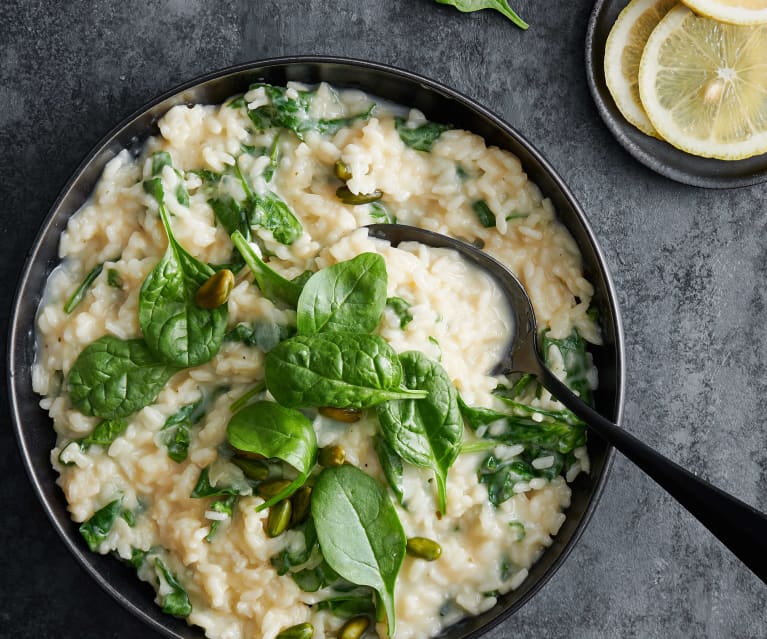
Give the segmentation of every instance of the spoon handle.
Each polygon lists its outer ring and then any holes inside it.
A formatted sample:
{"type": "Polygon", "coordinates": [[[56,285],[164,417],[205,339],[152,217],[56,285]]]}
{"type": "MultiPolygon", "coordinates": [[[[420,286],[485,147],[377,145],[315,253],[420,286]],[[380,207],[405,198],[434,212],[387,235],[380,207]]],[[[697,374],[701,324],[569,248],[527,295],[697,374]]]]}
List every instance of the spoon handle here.
{"type": "Polygon", "coordinates": [[[581,400],[546,368],[542,367],[538,376],[543,386],[601,437],[621,452],[661,486],[707,528],[765,583],[767,583],[767,516],[752,507],[699,478],[657,452],[620,427],[606,419],[581,400]]]}

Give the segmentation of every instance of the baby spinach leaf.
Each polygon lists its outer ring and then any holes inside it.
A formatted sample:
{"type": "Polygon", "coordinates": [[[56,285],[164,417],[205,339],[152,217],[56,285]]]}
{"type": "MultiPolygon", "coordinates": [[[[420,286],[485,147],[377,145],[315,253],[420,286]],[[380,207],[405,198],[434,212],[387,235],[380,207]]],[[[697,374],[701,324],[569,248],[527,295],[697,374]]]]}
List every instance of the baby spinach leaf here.
{"type": "Polygon", "coordinates": [[[151,155],[151,172],[152,176],[156,176],[160,175],[164,167],[167,166],[173,167],[171,155],[166,151],[157,151],[151,155]]]}
{"type": "Polygon", "coordinates": [[[402,505],[404,501],[403,468],[402,458],[390,447],[385,438],[380,435],[376,435],[373,441],[374,447],[383,471],[389,485],[397,498],[398,502],[402,505]]]}
{"type": "Polygon", "coordinates": [[[412,305],[401,297],[388,297],[385,304],[399,317],[400,323],[400,328],[404,329],[407,324],[413,320],[413,316],[409,309],[412,305]]]}
{"type": "Polygon", "coordinates": [[[339,595],[322,600],[317,603],[317,610],[327,610],[337,617],[345,618],[349,618],[361,615],[373,616],[375,613],[375,605],[370,591],[365,593],[350,593],[339,595]]]}
{"type": "Polygon", "coordinates": [[[154,565],[160,586],[158,590],[162,611],[177,617],[186,618],[192,611],[192,606],[187,593],[181,585],[175,575],[170,572],[165,565],[159,558],[155,558],[154,565]]]}
{"type": "Polygon", "coordinates": [[[324,559],[316,566],[312,568],[307,568],[291,573],[291,577],[300,588],[305,592],[315,592],[332,584],[338,580],[339,576],[329,565],[324,559]]]}
{"type": "Polygon", "coordinates": [[[124,433],[128,425],[127,421],[123,419],[108,419],[100,422],[93,430],[93,431],[79,442],[82,449],[85,450],[94,445],[106,447],[115,441],[118,437],[124,433]]]}
{"type": "Polygon", "coordinates": [[[252,324],[240,323],[238,324],[226,334],[224,340],[229,341],[240,342],[249,346],[256,347],[267,353],[282,341],[296,334],[296,327],[265,320],[256,320],[252,324]]]}
{"type": "MultiPolygon", "coordinates": [[[[181,367],[191,367],[200,365],[210,360],[219,350],[226,330],[227,316],[227,304],[211,309],[200,308],[195,302],[195,293],[215,273],[211,267],[193,257],[176,241],[171,228],[168,212],[161,196],[158,200],[160,217],[168,239],[168,248],[165,255],[144,281],[139,294],[139,322],[147,344],[151,351],[168,363],[181,367]]],[[[148,187],[153,194],[162,193],[162,185],[157,177],[152,179],[153,186],[148,187]]]]}
{"type": "Polygon", "coordinates": [[[69,396],[73,406],[86,415],[96,415],[105,419],[125,417],[152,403],[169,379],[180,369],[157,359],[142,339],[123,340],[107,335],[90,344],[80,353],[69,374],[68,381],[69,396]]]}
{"type": "Polygon", "coordinates": [[[478,472],[479,481],[487,486],[489,500],[495,507],[514,496],[514,488],[519,483],[528,483],[532,478],[543,477],[549,480],[557,476],[563,471],[566,460],[564,456],[552,451],[539,451],[532,455],[526,452],[522,456],[513,458],[509,460],[502,460],[491,454],[482,463],[478,472]],[[539,456],[552,456],[554,460],[551,466],[545,469],[536,469],[532,464],[532,459],[539,456]]]}
{"type": "Polygon", "coordinates": [[[87,291],[98,276],[99,276],[103,269],[103,263],[102,263],[95,266],[86,276],[82,282],[65,304],[63,309],[66,314],[70,314],[75,308],[84,298],[87,291]]]}
{"type": "Polygon", "coordinates": [[[280,576],[287,574],[293,568],[308,563],[319,548],[316,531],[313,520],[310,517],[307,521],[294,528],[294,531],[302,534],[303,540],[301,544],[296,547],[289,547],[285,548],[277,554],[270,558],[270,562],[280,576]]]}
{"type": "Polygon", "coordinates": [[[265,392],[266,386],[264,382],[260,382],[242,395],[230,405],[230,411],[234,413],[245,407],[249,402],[257,396],[265,392]]]}
{"type": "Polygon", "coordinates": [[[423,399],[389,401],[378,406],[377,411],[383,435],[394,452],[410,463],[433,470],[437,480],[439,511],[444,514],[446,510],[446,483],[448,470],[460,453],[463,434],[463,423],[457,399],[457,393],[445,371],[440,364],[429,359],[418,351],[409,351],[400,355],[403,371],[404,383],[407,388],[424,390],[429,394],[423,399]]]}
{"type": "Polygon", "coordinates": [[[110,287],[119,289],[123,289],[123,281],[119,271],[114,268],[110,268],[107,272],[107,282],[110,287]]]}
{"type": "Polygon", "coordinates": [[[92,552],[97,552],[102,542],[106,540],[113,525],[120,515],[122,507],[122,497],[109,503],[94,513],[90,519],[80,525],[79,531],[87,543],[92,552]]]}
{"type": "Polygon", "coordinates": [[[405,118],[395,118],[395,127],[403,143],[407,146],[419,151],[430,152],[435,142],[438,140],[442,133],[453,128],[451,125],[446,125],[430,122],[426,122],[416,127],[409,127],[405,118]]]}
{"type": "Polygon", "coordinates": [[[260,455],[267,458],[279,459],[287,463],[298,472],[298,476],[284,489],[257,507],[257,511],[267,508],[289,496],[304,484],[315,464],[317,453],[317,442],[315,432],[311,422],[302,413],[269,401],[260,401],[246,407],[238,412],[231,418],[227,427],[227,437],[229,444],[237,450],[260,455]]]}
{"type": "Polygon", "coordinates": [[[315,273],[308,281],[304,287],[297,304],[297,326],[299,334],[311,334],[330,331],[339,333],[344,331],[366,333],[372,332],[377,327],[386,302],[387,276],[386,266],[383,257],[374,253],[363,253],[351,259],[338,263],[315,273]]]}
{"type": "Polygon", "coordinates": [[[452,6],[462,12],[472,12],[484,9],[493,9],[499,12],[510,20],[521,29],[525,30],[530,26],[514,12],[509,5],[508,0],[435,0],[439,3],[452,6]]]}
{"type": "Polygon", "coordinates": [[[272,180],[275,172],[278,166],[279,145],[280,135],[278,132],[274,137],[269,150],[269,154],[270,164],[264,169],[263,176],[264,180],[268,183],[272,180]]]}
{"type": "Polygon", "coordinates": [[[485,228],[491,228],[496,226],[496,217],[495,215],[484,200],[479,200],[472,203],[471,207],[480,223],[485,228]]]}
{"type": "MultiPolygon", "coordinates": [[[[210,506],[211,511],[226,514],[230,520],[232,518],[234,506],[238,498],[238,495],[229,495],[224,499],[213,502],[210,506]]],[[[213,520],[210,524],[210,528],[208,533],[205,537],[206,541],[211,542],[218,528],[221,524],[223,520],[213,520]]]]}
{"type": "Polygon", "coordinates": [[[195,486],[190,496],[192,498],[203,498],[221,496],[231,496],[240,494],[238,490],[230,486],[214,486],[210,483],[209,474],[209,468],[205,467],[201,471],[195,486]]]}
{"type": "Polygon", "coordinates": [[[549,336],[547,330],[542,337],[542,350],[547,366],[551,367],[550,349],[554,346],[560,353],[563,361],[566,374],[565,384],[577,393],[583,401],[593,406],[593,392],[590,385],[589,376],[592,366],[590,358],[586,348],[586,343],[575,328],[569,337],[562,339],[555,339],[549,336]]]}
{"type": "Polygon", "coordinates": [[[322,553],[329,566],[345,579],[355,584],[372,587],[378,594],[386,612],[389,636],[394,636],[396,620],[394,602],[395,582],[405,554],[406,537],[396,512],[386,492],[375,480],[350,464],[325,469],[318,477],[312,496],[312,512],[322,553]]]}
{"type": "Polygon", "coordinates": [[[385,223],[397,224],[397,217],[390,213],[384,205],[379,202],[374,202],[370,204],[370,210],[369,214],[372,219],[385,223]]]}
{"type": "Polygon", "coordinates": [[[191,435],[191,427],[199,422],[203,415],[202,407],[203,398],[195,402],[185,405],[167,419],[160,432],[160,439],[168,450],[168,457],[177,463],[181,463],[187,458],[191,435]]]}
{"type": "Polygon", "coordinates": [[[285,245],[291,245],[303,232],[303,228],[300,222],[284,201],[274,193],[269,192],[262,196],[252,195],[249,217],[249,221],[251,225],[271,231],[275,240],[285,245]]]}
{"type": "Polygon", "coordinates": [[[250,227],[246,210],[234,198],[229,195],[222,195],[222,196],[208,200],[208,203],[211,207],[217,220],[226,231],[230,235],[236,231],[242,233],[246,238],[250,239],[250,227]]]}
{"type": "Polygon", "coordinates": [[[393,349],[380,336],[351,333],[322,333],[315,335],[300,335],[282,342],[265,357],[265,378],[268,389],[280,404],[293,408],[328,406],[339,408],[365,408],[388,400],[426,397],[426,392],[401,387],[402,367],[393,349]]]}
{"type": "Polygon", "coordinates": [[[248,115],[257,130],[262,131],[272,128],[283,128],[293,131],[300,140],[304,140],[305,134],[309,131],[314,130],[322,134],[333,134],[344,127],[348,127],[356,121],[369,119],[375,107],[373,104],[365,111],[349,117],[333,119],[313,119],[309,113],[314,92],[310,91],[298,91],[266,84],[255,84],[250,86],[251,90],[263,87],[270,103],[256,108],[248,110],[248,115]]]}
{"type": "Polygon", "coordinates": [[[273,301],[281,301],[291,306],[295,306],[301,293],[301,286],[281,276],[264,263],[245,238],[239,231],[235,231],[230,237],[253,274],[255,280],[265,297],[273,301]]]}

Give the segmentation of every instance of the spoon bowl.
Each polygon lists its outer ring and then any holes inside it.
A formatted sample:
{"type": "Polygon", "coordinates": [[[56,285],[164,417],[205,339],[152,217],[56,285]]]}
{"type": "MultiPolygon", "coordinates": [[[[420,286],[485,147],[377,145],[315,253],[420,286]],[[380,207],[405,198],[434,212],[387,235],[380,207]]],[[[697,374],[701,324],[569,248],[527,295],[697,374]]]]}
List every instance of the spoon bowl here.
{"type": "Polygon", "coordinates": [[[499,285],[510,306],[514,323],[506,354],[492,374],[527,373],[535,375],[542,386],[586,424],[588,428],[621,452],[651,477],[705,526],[763,581],[767,584],[767,516],[750,506],[690,473],[648,446],[600,414],[582,400],[548,369],[541,358],[534,310],[527,292],[511,271],[500,262],[469,243],[417,227],[395,224],[375,224],[367,227],[370,236],[388,241],[394,246],[406,241],[419,242],[428,246],[455,250],[466,260],[488,273],[499,285]]]}

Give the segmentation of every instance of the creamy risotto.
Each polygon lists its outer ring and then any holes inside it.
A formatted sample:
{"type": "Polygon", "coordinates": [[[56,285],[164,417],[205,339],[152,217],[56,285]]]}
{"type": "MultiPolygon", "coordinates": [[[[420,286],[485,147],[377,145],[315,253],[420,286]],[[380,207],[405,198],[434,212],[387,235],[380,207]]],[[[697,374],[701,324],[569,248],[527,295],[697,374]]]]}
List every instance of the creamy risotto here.
{"type": "Polygon", "coordinates": [[[59,245],[62,264],[51,274],[37,319],[38,351],[32,379],[59,437],[50,457],[71,512],[91,550],[131,563],[156,592],[158,605],[217,639],[387,636],[429,638],[460,618],[492,608],[500,594],[519,587],[563,523],[574,477],[589,470],[584,425],[528,376],[497,377],[489,374],[508,343],[511,317],[495,283],[451,252],[414,244],[391,245],[369,237],[363,226],[381,221],[412,224],[473,242],[509,266],[529,291],[542,332],[544,356],[554,372],[589,402],[597,377],[585,344],[601,342],[577,246],[515,157],[467,131],[427,122],[421,113],[323,85],[257,86],[222,105],[176,106],[167,112],[137,159],[125,150],[108,163],[88,203],[72,217],[59,245]]]}

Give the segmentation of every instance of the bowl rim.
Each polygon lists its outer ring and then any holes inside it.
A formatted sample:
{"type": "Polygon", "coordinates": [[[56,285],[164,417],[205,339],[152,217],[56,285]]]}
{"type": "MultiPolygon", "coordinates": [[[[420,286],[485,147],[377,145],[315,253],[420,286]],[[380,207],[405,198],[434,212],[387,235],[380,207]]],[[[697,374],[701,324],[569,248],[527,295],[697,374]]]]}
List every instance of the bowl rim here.
{"type": "MultiPolygon", "coordinates": [[[[24,432],[16,389],[18,382],[16,370],[20,338],[21,295],[31,285],[31,271],[38,258],[43,240],[49,233],[60,207],[90,163],[125,129],[141,116],[159,104],[199,85],[228,76],[274,66],[288,66],[304,64],[332,64],[371,70],[402,80],[416,82],[427,90],[451,98],[479,114],[518,142],[549,177],[573,210],[590,244],[604,282],[613,317],[617,381],[615,391],[615,423],[621,424],[625,405],[625,347],[622,321],[615,287],[603,253],[584,211],[562,178],[532,143],[511,125],[470,97],[437,81],[393,65],[350,57],[317,55],[291,55],[258,59],[217,69],[178,84],[147,101],[124,118],[99,139],[84,156],[59,192],[43,220],[28,252],[14,294],[7,338],[7,383],[13,430],[27,475],[47,517],[64,544],[80,565],[110,596],[134,616],[162,635],[174,639],[179,636],[156,620],[109,582],[99,569],[88,561],[89,552],[75,544],[54,511],[44,491],[44,481],[38,476],[24,432]]],[[[607,444],[602,472],[574,532],[546,572],[518,599],[480,627],[464,635],[465,639],[479,637],[509,618],[527,603],[554,575],[570,554],[587,527],[602,497],[615,456],[615,449],[607,444]]]]}

